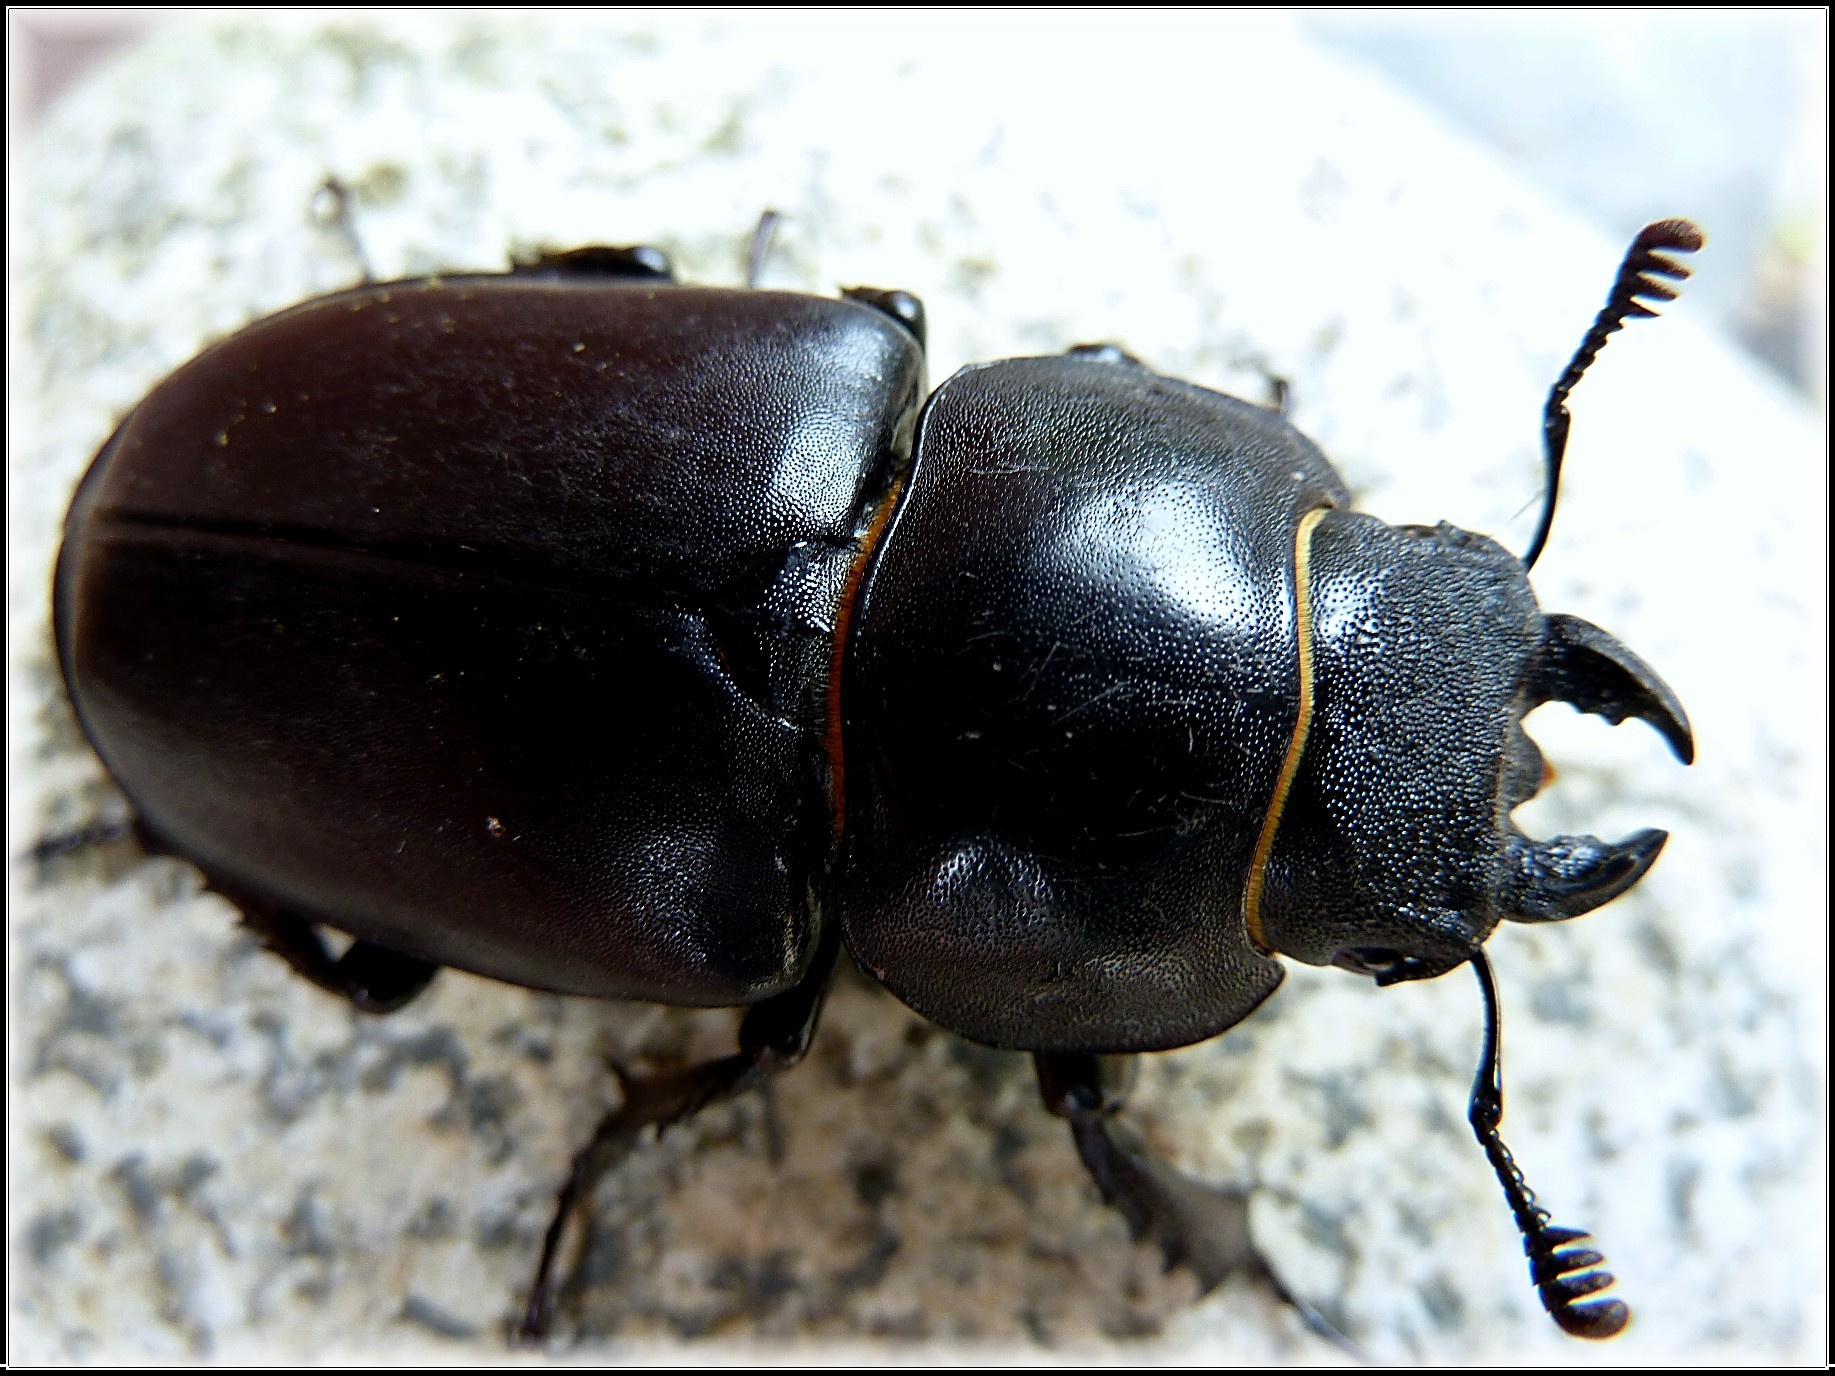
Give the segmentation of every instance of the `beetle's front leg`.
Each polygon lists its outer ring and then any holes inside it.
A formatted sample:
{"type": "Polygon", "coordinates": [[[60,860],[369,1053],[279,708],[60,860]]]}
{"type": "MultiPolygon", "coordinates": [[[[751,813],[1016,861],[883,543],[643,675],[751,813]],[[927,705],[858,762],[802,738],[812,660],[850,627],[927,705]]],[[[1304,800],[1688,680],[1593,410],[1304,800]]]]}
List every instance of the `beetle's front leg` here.
{"type": "Polygon", "coordinates": [[[1072,1053],[1035,1053],[1035,1065],[1046,1108],[1069,1123],[1081,1158],[1105,1201],[1125,1217],[1135,1238],[1152,1240],[1160,1249],[1168,1269],[1182,1264],[1196,1276],[1204,1294],[1235,1272],[1263,1279],[1313,1330],[1355,1356],[1362,1356],[1341,1333],[1281,1281],[1253,1240],[1249,1222],[1249,1191],[1206,1184],[1188,1177],[1152,1155],[1138,1139],[1115,1121],[1134,1079],[1134,1058],[1072,1053]]]}
{"type": "Polygon", "coordinates": [[[539,1342],[549,1330],[555,1295],[554,1265],[568,1224],[602,1177],[630,1151],[645,1128],[653,1126],[660,1132],[716,1102],[761,1086],[773,1075],[799,1063],[811,1043],[839,950],[839,924],[829,923],[808,973],[796,987],[750,1008],[739,1028],[738,1053],[651,1076],[631,1076],[615,1065],[622,1089],[622,1102],[602,1119],[591,1140],[576,1156],[545,1238],[528,1306],[516,1336],[525,1343],[539,1342]]]}

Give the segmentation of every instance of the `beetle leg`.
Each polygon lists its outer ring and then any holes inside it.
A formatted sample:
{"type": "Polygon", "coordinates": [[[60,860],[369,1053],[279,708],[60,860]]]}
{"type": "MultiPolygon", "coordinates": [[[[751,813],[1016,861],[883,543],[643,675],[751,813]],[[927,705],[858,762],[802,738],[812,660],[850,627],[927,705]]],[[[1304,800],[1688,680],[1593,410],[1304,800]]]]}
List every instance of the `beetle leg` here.
{"type": "MultiPolygon", "coordinates": [[[[238,906],[243,921],[269,950],[282,958],[299,974],[322,989],[345,998],[360,1011],[379,1015],[396,1012],[420,994],[442,967],[359,938],[340,957],[333,957],[312,921],[281,909],[271,902],[206,881],[238,906]]],[[[27,852],[26,859],[42,865],[79,851],[133,838],[146,854],[184,856],[135,819],[97,822],[76,830],[44,837],[27,852]]]]}
{"type": "Polygon", "coordinates": [[[1145,369],[1146,365],[1141,359],[1129,353],[1117,343],[1099,342],[1073,344],[1065,350],[1067,355],[1115,365],[1145,369]]]}
{"type": "Polygon", "coordinates": [[[343,238],[360,271],[360,285],[366,285],[376,280],[357,228],[353,207],[355,198],[352,188],[335,176],[328,176],[315,192],[310,211],[321,225],[343,238]]]}
{"type": "Polygon", "coordinates": [[[1034,1053],[1035,1065],[1047,1109],[1068,1121],[1080,1155],[1105,1202],[1123,1214],[1136,1240],[1151,1239],[1161,1250],[1167,1269],[1182,1264],[1197,1277],[1201,1293],[1208,1293],[1233,1272],[1261,1279],[1316,1333],[1361,1360],[1363,1354],[1327,1320],[1283,1283],[1254,1241],[1249,1222],[1249,1191],[1206,1184],[1188,1177],[1152,1155],[1141,1141],[1113,1120],[1124,1105],[1131,1076],[1117,1077],[1117,1062],[1132,1070],[1131,1060],[1076,1053],[1034,1053]]]}
{"type": "Polygon", "coordinates": [[[420,994],[442,967],[361,939],[354,942],[340,957],[333,958],[315,924],[272,903],[232,896],[241,909],[243,921],[270,951],[284,959],[299,974],[322,989],[345,998],[360,1011],[379,1015],[396,1012],[420,994]]]}
{"type": "Polygon", "coordinates": [[[1291,403],[1291,386],[1286,378],[1271,372],[1265,373],[1269,389],[1269,398],[1265,405],[1266,409],[1272,410],[1276,415],[1285,418],[1289,415],[1291,403]]]}
{"type": "Polygon", "coordinates": [[[541,253],[534,262],[514,264],[510,270],[512,275],[553,277],[558,279],[583,278],[627,279],[642,281],[675,282],[674,268],[668,256],[662,249],[650,245],[612,246],[595,245],[563,251],[541,253]]]}
{"type": "Polygon", "coordinates": [[[746,258],[745,284],[748,289],[756,289],[761,281],[763,270],[778,226],[782,219],[781,213],[768,207],[762,211],[749,239],[746,258]]]}
{"type": "Polygon", "coordinates": [[[41,865],[81,851],[104,846],[136,836],[136,823],[130,820],[120,821],[97,821],[69,831],[43,836],[21,858],[33,864],[41,865]]]}
{"type": "Polygon", "coordinates": [[[927,345],[927,329],[925,309],[921,300],[906,290],[857,286],[842,289],[841,294],[844,298],[872,307],[891,317],[910,331],[921,348],[927,345]]]}
{"type": "Polygon", "coordinates": [[[808,973],[795,988],[749,1008],[739,1030],[739,1052],[656,1075],[634,1076],[613,1065],[622,1089],[621,1103],[604,1116],[588,1144],[577,1154],[546,1233],[530,1299],[516,1336],[524,1343],[541,1342],[550,1327],[555,1297],[554,1268],[566,1227],[600,1180],[631,1151],[644,1129],[654,1126],[659,1133],[714,1103],[764,1085],[770,1077],[797,1064],[808,1049],[817,1024],[839,948],[839,924],[829,924],[808,973]]]}

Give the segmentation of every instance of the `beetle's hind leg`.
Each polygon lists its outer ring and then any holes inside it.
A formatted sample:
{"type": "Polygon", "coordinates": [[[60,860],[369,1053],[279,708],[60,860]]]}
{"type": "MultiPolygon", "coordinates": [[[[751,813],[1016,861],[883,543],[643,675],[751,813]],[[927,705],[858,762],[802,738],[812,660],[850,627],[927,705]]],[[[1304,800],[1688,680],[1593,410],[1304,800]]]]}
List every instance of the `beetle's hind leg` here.
{"type": "MultiPolygon", "coordinates": [[[[299,975],[328,992],[344,998],[360,1011],[379,1015],[398,1011],[425,990],[441,966],[359,938],[340,956],[333,956],[315,923],[268,900],[206,875],[206,885],[234,903],[244,922],[268,950],[284,959],[299,975]]],[[[146,856],[169,855],[189,862],[190,856],[162,839],[137,816],[125,819],[98,821],[71,831],[45,836],[23,858],[42,867],[84,851],[131,841],[146,856]]]]}
{"type": "Polygon", "coordinates": [[[1195,1275],[1204,1294],[1235,1272],[1258,1278],[1297,1311],[1309,1328],[1355,1357],[1363,1356],[1345,1336],[1282,1282],[1252,1238],[1249,1220],[1249,1191],[1213,1186],[1190,1178],[1155,1157],[1115,1119],[1125,1102],[1134,1067],[1131,1059],[1070,1053],[1035,1053],[1034,1060],[1046,1108],[1069,1123],[1079,1154],[1105,1201],[1123,1215],[1136,1239],[1152,1240],[1160,1249],[1168,1269],[1181,1264],[1195,1275]]]}
{"type": "Polygon", "coordinates": [[[442,967],[359,938],[341,955],[334,958],[315,924],[270,902],[228,894],[241,911],[244,922],[270,951],[284,959],[298,974],[324,990],[344,998],[361,1011],[378,1015],[396,1012],[421,994],[442,967]]]}
{"type": "Polygon", "coordinates": [[[132,819],[95,822],[67,831],[47,835],[32,845],[22,858],[39,867],[86,850],[107,846],[137,837],[137,825],[132,819]]]}
{"type": "Polygon", "coordinates": [[[633,1076],[614,1066],[623,1092],[620,1105],[605,1115],[588,1144],[577,1154],[546,1234],[529,1302],[516,1336],[525,1343],[536,1343],[546,1336],[552,1318],[556,1288],[554,1270],[567,1226],[603,1176],[630,1152],[645,1128],[667,1129],[714,1103],[764,1085],[770,1077],[799,1063],[811,1043],[839,949],[838,924],[829,924],[808,973],[793,989],[749,1008],[738,1031],[739,1049],[735,1054],[650,1076],[633,1076]]]}

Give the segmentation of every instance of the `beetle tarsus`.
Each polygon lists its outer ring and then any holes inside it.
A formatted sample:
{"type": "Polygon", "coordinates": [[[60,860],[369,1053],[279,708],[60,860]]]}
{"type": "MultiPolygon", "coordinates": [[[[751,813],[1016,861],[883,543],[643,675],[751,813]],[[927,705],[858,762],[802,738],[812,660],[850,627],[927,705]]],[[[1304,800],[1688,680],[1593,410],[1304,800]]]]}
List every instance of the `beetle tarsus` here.
{"type": "Polygon", "coordinates": [[[271,903],[231,893],[226,895],[239,905],[243,921],[270,951],[282,958],[300,975],[322,989],[343,998],[360,1011],[380,1016],[399,1011],[426,989],[441,966],[365,940],[355,941],[340,957],[333,957],[314,923],[271,903]]]}
{"type": "Polygon", "coordinates": [[[764,1072],[771,1053],[755,1049],[654,1076],[636,1076],[613,1064],[622,1092],[619,1106],[604,1116],[587,1145],[576,1156],[546,1233],[530,1299],[516,1336],[524,1344],[538,1343],[546,1336],[552,1321],[555,1293],[553,1270],[567,1225],[599,1180],[627,1155],[646,1126],[662,1130],[693,1115],[706,1105],[750,1088],[764,1072]]]}
{"type": "Polygon", "coordinates": [[[763,272],[777,229],[783,218],[780,212],[768,207],[762,211],[749,239],[747,250],[745,284],[748,289],[756,289],[761,281],[763,272]]]}
{"type": "Polygon", "coordinates": [[[353,189],[336,176],[328,176],[315,191],[311,211],[320,224],[338,234],[345,242],[360,271],[359,285],[367,285],[375,280],[369,258],[357,230],[354,207],[356,197],[353,189]]]}
{"type": "Polygon", "coordinates": [[[1125,1091],[1118,1088],[1110,1071],[1116,1060],[1087,1055],[1038,1053],[1034,1059],[1047,1109],[1068,1121],[1081,1158],[1105,1202],[1123,1215],[1135,1239],[1151,1241],[1159,1248],[1167,1269],[1182,1265],[1198,1279],[1201,1294],[1210,1292],[1232,1274],[1242,1274],[1264,1282],[1297,1313],[1311,1331],[1361,1360],[1364,1355],[1327,1319],[1284,1284],[1254,1240],[1249,1219],[1250,1191],[1221,1187],[1194,1180],[1153,1156],[1139,1140],[1114,1120],[1125,1101],[1125,1091]]]}
{"type": "Polygon", "coordinates": [[[833,928],[823,936],[814,962],[802,981],[788,992],[751,1007],[740,1026],[738,1053],[655,1075],[632,1075],[616,1064],[611,1066],[621,1085],[621,1102],[602,1119],[590,1141],[576,1156],[545,1235],[528,1305],[514,1335],[519,1342],[530,1346],[544,1340],[551,1326],[557,1290],[554,1272],[567,1227],[601,1179],[630,1153],[646,1127],[660,1132],[711,1105],[763,1085],[772,1076],[798,1064],[812,1040],[838,952],[838,929],[833,928]]]}
{"type": "Polygon", "coordinates": [[[1265,403],[1266,407],[1284,419],[1289,415],[1291,408],[1291,385],[1287,379],[1268,371],[1265,375],[1269,388],[1269,400],[1265,403]]]}

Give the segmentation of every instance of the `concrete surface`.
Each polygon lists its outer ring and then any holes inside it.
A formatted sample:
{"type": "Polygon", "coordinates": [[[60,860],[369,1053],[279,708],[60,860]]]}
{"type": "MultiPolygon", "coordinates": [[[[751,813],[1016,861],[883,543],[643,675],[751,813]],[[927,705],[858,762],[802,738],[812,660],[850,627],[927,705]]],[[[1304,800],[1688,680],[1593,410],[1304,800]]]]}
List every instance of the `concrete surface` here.
{"type": "MultiPolygon", "coordinates": [[[[1385,87],[1270,22],[1005,23],[966,23],[606,26],[567,20],[226,20],[167,30],[56,108],[14,170],[10,309],[8,854],[121,807],[63,703],[48,630],[48,573],[68,492],[117,418],[169,369],[247,321],[357,276],[347,244],[312,218],[312,190],[333,173],[356,188],[362,243],[379,276],[501,266],[511,253],[596,241],[661,243],[691,281],[737,282],[747,229],[767,204],[787,215],[766,284],[822,291],[861,281],[914,289],[930,307],[933,381],[967,361],[1116,338],[1166,373],[1259,397],[1266,369],[1292,382],[1295,422],[1332,454],[1364,506],[1393,521],[1451,520],[1520,546],[1533,523],[1542,397],[1604,295],[1621,250],[1385,87]]],[[[1532,722],[1561,779],[1522,815],[1532,831],[1670,829],[1660,865],[1631,896],[1580,922],[1493,939],[1507,1016],[1508,1138],[1546,1203],[1596,1233],[1639,1320],[1604,1348],[1567,1341],[1539,1313],[1503,1203],[1462,1119],[1479,1026],[1469,977],[1380,992],[1341,973],[1295,969],[1272,1003],[1218,1042],[1148,1060],[1134,1121],[1193,1173],[1258,1187],[1254,1223],[1286,1277],[1378,1360],[1819,1360],[1826,1327],[1825,469],[1818,425],[1683,305],[1618,337],[1580,391],[1562,511],[1534,584],[1545,606],[1592,618],[1661,669],[1692,713],[1701,761],[1683,771],[1652,734],[1545,709],[1532,722]]],[[[365,1020],[290,977],[181,866],[109,846],[43,868],[9,867],[9,1296],[13,1358],[499,1360],[567,1160],[614,1092],[602,1058],[666,1060],[725,1048],[732,1016],[570,1002],[452,975],[394,1019],[365,1020]]],[[[1332,1361],[1265,1292],[1236,1282],[1200,1303],[1098,1204],[1021,1058],[957,1042],[853,975],[838,989],[810,1062],[779,1085],[771,1106],[785,1155],[773,1165],[763,1100],[717,1109],[636,1158],[597,1198],[595,1236],[554,1348],[584,1358],[786,1361],[828,1357],[1332,1361]]]]}

